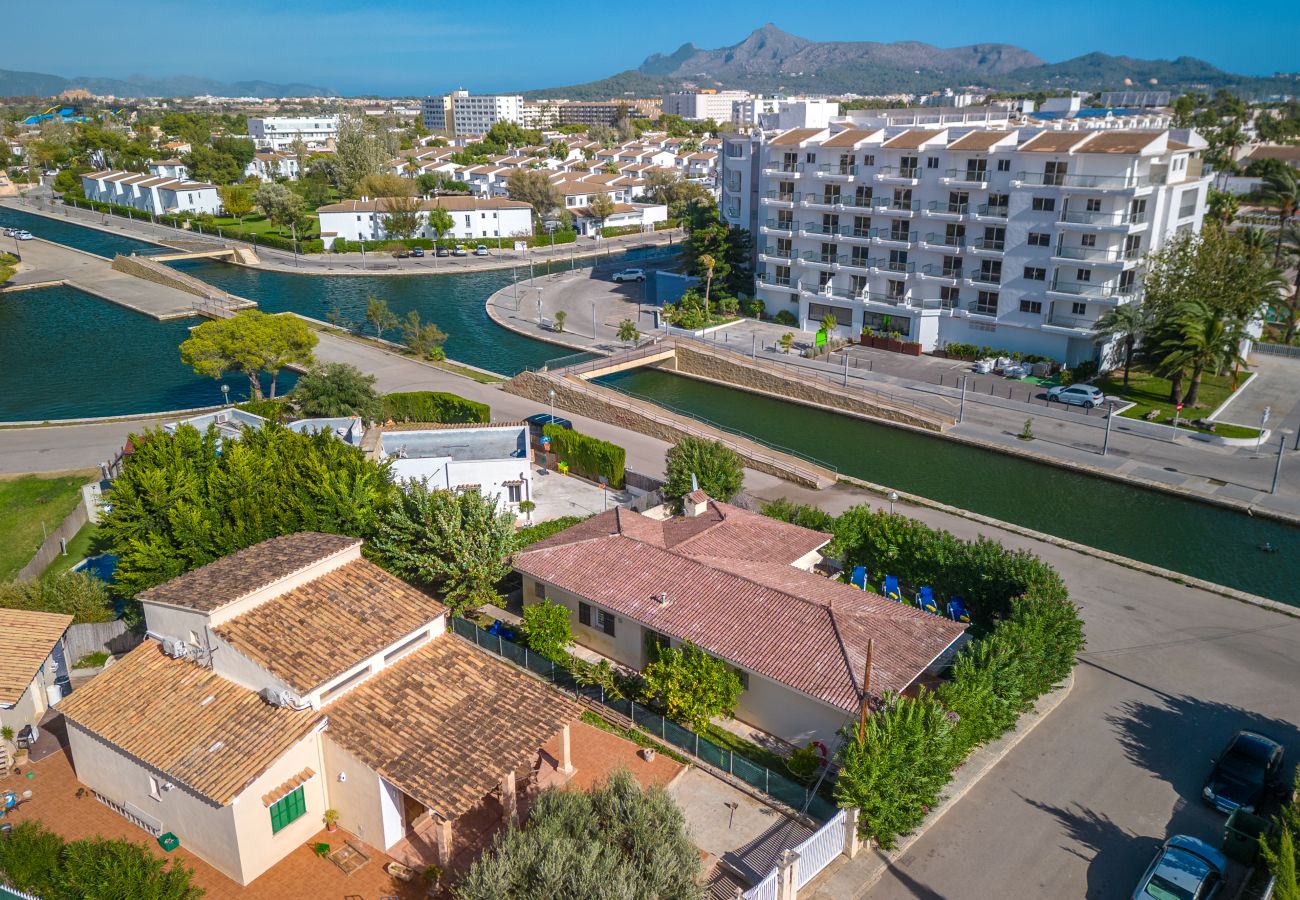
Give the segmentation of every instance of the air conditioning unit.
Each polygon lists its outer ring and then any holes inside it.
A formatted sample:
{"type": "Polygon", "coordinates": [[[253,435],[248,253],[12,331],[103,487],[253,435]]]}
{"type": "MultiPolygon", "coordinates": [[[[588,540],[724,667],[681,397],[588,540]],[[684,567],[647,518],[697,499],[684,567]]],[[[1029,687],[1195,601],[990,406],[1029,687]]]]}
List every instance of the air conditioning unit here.
{"type": "Polygon", "coordinates": [[[183,658],[188,655],[189,649],[187,643],[181,640],[169,638],[163,642],[163,649],[165,654],[172,658],[183,658]]]}

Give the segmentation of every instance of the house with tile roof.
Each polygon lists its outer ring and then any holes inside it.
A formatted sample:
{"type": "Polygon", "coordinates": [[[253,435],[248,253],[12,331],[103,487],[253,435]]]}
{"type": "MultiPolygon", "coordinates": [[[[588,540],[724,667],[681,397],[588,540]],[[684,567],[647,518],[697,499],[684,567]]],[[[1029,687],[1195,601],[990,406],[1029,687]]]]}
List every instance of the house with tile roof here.
{"type": "Polygon", "coordinates": [[[830,536],[719,502],[698,490],[687,497],[682,515],[666,515],[661,508],[644,514],[618,507],[538,542],[516,556],[514,566],[522,575],[525,604],[549,601],[568,607],[575,640],[616,662],[640,671],[652,660],[659,646],[691,643],[731,666],[743,684],[735,718],[791,743],[830,742],[872,696],[908,690],[924,673],[942,666],[963,642],[966,626],[814,573],[830,536]],[[869,640],[873,648],[869,692],[866,675],[869,640]]]}
{"type": "Polygon", "coordinates": [[[362,558],[359,538],[308,532],[272,538],[140,593],[149,639],[62,703],[74,768],[96,798],[154,836],[170,832],[190,851],[245,886],[319,831],[325,810],[337,810],[339,827],[388,854],[422,857],[433,846],[443,866],[450,858],[455,823],[497,791],[513,798],[517,780],[572,770],[566,754],[568,726],[580,713],[578,706],[542,683],[447,632],[444,605],[362,558]],[[561,759],[544,758],[540,748],[559,737],[561,759]]]}
{"type": "Polygon", "coordinates": [[[68,685],[68,667],[63,642],[64,636],[72,621],[72,616],[45,612],[0,608],[0,726],[12,728],[16,733],[26,726],[38,722],[51,704],[58,702],[68,685]]]}

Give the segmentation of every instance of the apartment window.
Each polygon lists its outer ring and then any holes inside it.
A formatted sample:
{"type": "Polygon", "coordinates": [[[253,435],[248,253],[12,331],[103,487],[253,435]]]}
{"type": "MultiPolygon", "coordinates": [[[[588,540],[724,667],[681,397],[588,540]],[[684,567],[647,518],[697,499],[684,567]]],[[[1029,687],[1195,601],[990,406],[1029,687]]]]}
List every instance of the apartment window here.
{"type": "Polygon", "coordinates": [[[909,222],[906,220],[894,220],[891,224],[891,229],[889,235],[889,239],[895,241],[901,241],[905,242],[909,240],[909,222]]]}
{"type": "Polygon", "coordinates": [[[896,300],[903,298],[905,291],[905,285],[903,281],[891,279],[886,281],[886,295],[889,299],[896,300]]]}
{"type": "Polygon", "coordinates": [[[1085,210],[1091,213],[1098,213],[1102,211],[1102,200],[1094,198],[1086,200],[1085,210]]]}
{"type": "MultiPolygon", "coordinates": [[[[850,275],[850,293],[854,296],[861,296],[869,289],[869,281],[867,277],[859,275],[850,275]]],[[[855,254],[854,263],[858,265],[866,265],[865,253],[862,258],[858,259],[855,254]]]]}
{"type": "Polygon", "coordinates": [[[942,275],[949,277],[960,277],[962,270],[962,262],[960,258],[956,256],[943,256],[942,275]]]}
{"type": "Polygon", "coordinates": [[[1145,215],[1147,203],[1146,198],[1135,198],[1130,205],[1130,222],[1133,224],[1138,224],[1145,221],[1145,215]]]}
{"type": "Polygon", "coordinates": [[[597,609],[596,612],[596,627],[611,637],[615,635],[615,616],[611,613],[597,609]]]}
{"type": "Polygon", "coordinates": [[[1034,314],[1041,314],[1042,310],[1042,305],[1041,301],[1021,299],[1019,303],[1020,312],[1034,314]]]}
{"type": "Polygon", "coordinates": [[[1126,259],[1136,259],[1140,255],[1141,249],[1141,234],[1137,235],[1130,235],[1126,236],[1124,248],[1124,255],[1126,259]]]}
{"type": "Polygon", "coordinates": [[[278,832],[306,813],[305,795],[303,786],[300,786],[293,791],[273,804],[270,808],[271,825],[273,834],[278,832]]]}
{"type": "Polygon", "coordinates": [[[981,260],[981,266],[979,271],[976,276],[977,280],[987,283],[1000,284],[1002,271],[1002,265],[1000,261],[990,260],[981,260]]]}
{"type": "Polygon", "coordinates": [[[584,602],[579,602],[578,607],[578,620],[580,625],[591,627],[592,609],[590,605],[584,602]]]}
{"type": "Polygon", "coordinates": [[[823,271],[818,273],[818,284],[819,288],[824,288],[832,282],[834,277],[834,272],[823,271]]]}
{"type": "Polygon", "coordinates": [[[1050,234],[1046,233],[1029,232],[1027,241],[1028,245],[1044,247],[1050,246],[1050,234]]]}
{"type": "Polygon", "coordinates": [[[820,256],[820,261],[824,263],[831,262],[835,262],[837,257],[837,245],[833,243],[827,243],[823,242],[821,245],[820,256]]]}
{"type": "Polygon", "coordinates": [[[937,169],[939,166],[939,159],[936,157],[926,157],[926,169],[937,169]]]}
{"type": "Polygon", "coordinates": [[[1080,236],[1080,246],[1087,248],[1095,248],[1096,244],[1096,235],[1092,234],[1084,234],[1080,236]]]}
{"type": "Polygon", "coordinates": [[[522,485],[518,484],[511,484],[506,485],[507,493],[507,502],[512,503],[518,503],[522,501],[522,485]]]}
{"type": "Polygon", "coordinates": [[[805,162],[810,165],[816,163],[816,153],[810,152],[805,154],[805,162]]]}
{"type": "Polygon", "coordinates": [[[1068,165],[1064,162],[1047,162],[1045,166],[1043,183],[1046,185],[1063,185],[1068,165]]]}
{"type": "Polygon", "coordinates": [[[853,233],[855,236],[862,237],[869,236],[871,225],[871,218],[863,216],[854,216],[853,233]]]}
{"type": "Polygon", "coordinates": [[[1092,271],[1088,269],[1081,268],[1076,270],[1077,279],[1076,280],[1082,283],[1091,281],[1092,271]]]}
{"type": "Polygon", "coordinates": [[[1087,304],[1083,302],[1071,302],[1071,314],[1077,316],[1082,316],[1086,314],[1087,308],[1087,304]]]}
{"type": "Polygon", "coordinates": [[[1136,279],[1136,271],[1131,269],[1121,272],[1118,282],[1117,292],[1121,294],[1127,294],[1131,293],[1134,287],[1136,279]]]}
{"type": "Polygon", "coordinates": [[[966,162],[966,180],[971,181],[984,181],[986,174],[987,160],[983,159],[968,159],[966,162]]]}
{"type": "Polygon", "coordinates": [[[894,209],[913,209],[912,192],[911,188],[896,188],[893,193],[893,201],[892,205],[894,209]]]}
{"type": "Polygon", "coordinates": [[[873,199],[873,188],[866,186],[860,186],[856,188],[854,197],[855,205],[862,207],[868,207],[872,205],[873,199]]]}
{"type": "Polygon", "coordinates": [[[1047,197],[1032,197],[1032,209],[1035,211],[1044,211],[1049,212],[1055,210],[1055,198],[1047,197]]]}
{"type": "Polygon", "coordinates": [[[1001,172],[1010,172],[1011,159],[998,159],[996,162],[996,171],[1001,172]]]}
{"type": "Polygon", "coordinates": [[[546,600],[547,596],[546,585],[541,582],[534,582],[534,595],[537,600],[542,601],[546,600]]]}
{"type": "Polygon", "coordinates": [[[1032,267],[1028,266],[1024,268],[1024,278],[1028,280],[1045,281],[1046,273],[1046,269],[1039,267],[1032,267]]]}
{"type": "Polygon", "coordinates": [[[969,193],[965,192],[949,192],[948,211],[954,213],[966,213],[969,206],[969,193]]]}
{"type": "Polygon", "coordinates": [[[776,256],[787,259],[792,257],[792,240],[788,238],[778,238],[776,242],[776,256]]]}
{"type": "Polygon", "coordinates": [[[914,178],[918,177],[919,157],[913,156],[905,156],[900,159],[899,176],[906,178],[914,178]]]}
{"type": "Polygon", "coordinates": [[[999,293],[990,291],[979,291],[977,297],[975,311],[984,314],[996,314],[998,306],[999,293]]]}
{"type": "Polygon", "coordinates": [[[892,271],[902,272],[907,271],[908,265],[908,255],[907,251],[899,250],[891,250],[889,254],[889,269],[892,271]]]}
{"type": "Polygon", "coordinates": [[[866,247],[854,246],[851,251],[851,264],[860,267],[864,267],[868,265],[870,249],[866,247]]]}
{"type": "Polygon", "coordinates": [[[1198,190],[1192,189],[1183,192],[1180,196],[1180,201],[1179,218],[1188,218],[1194,216],[1197,208],[1198,190]]]}
{"type": "Polygon", "coordinates": [[[990,193],[988,200],[988,207],[991,212],[995,211],[1000,212],[1004,215],[1009,204],[1009,195],[1004,193],[990,193]]]}
{"type": "Polygon", "coordinates": [[[875,159],[874,154],[864,154],[862,158],[862,164],[865,166],[874,166],[876,163],[875,159]]]}
{"type": "Polygon", "coordinates": [[[824,188],[822,203],[829,205],[839,204],[841,197],[841,189],[839,185],[826,185],[824,188]]]}
{"type": "Polygon", "coordinates": [[[941,286],[940,291],[940,298],[943,305],[947,308],[956,308],[960,303],[960,292],[959,288],[948,286],[941,286]]]}

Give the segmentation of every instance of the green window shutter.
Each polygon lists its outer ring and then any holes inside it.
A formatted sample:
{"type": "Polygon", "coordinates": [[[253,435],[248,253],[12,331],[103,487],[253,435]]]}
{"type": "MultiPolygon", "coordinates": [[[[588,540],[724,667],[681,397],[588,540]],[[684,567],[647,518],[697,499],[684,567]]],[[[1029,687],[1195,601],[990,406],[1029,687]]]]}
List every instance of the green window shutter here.
{"type": "Polygon", "coordinates": [[[271,822],[273,834],[278,832],[291,823],[305,814],[306,810],[304,788],[300,786],[273,804],[270,809],[271,822]]]}

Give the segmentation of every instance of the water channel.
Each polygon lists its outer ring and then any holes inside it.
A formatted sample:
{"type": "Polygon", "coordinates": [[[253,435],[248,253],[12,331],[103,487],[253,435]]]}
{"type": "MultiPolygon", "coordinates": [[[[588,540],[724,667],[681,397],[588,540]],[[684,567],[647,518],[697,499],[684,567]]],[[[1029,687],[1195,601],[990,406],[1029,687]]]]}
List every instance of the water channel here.
{"type": "MultiPolygon", "coordinates": [[[[748,394],[660,372],[638,371],[612,377],[610,384],[828,462],[842,472],[1202,578],[1300,605],[1300,528],[997,453],[748,394]],[[1283,552],[1261,553],[1266,542],[1283,552]]],[[[177,361],[175,349],[186,323],[158,323],[74,293],[71,302],[45,290],[8,295],[0,307],[0,352],[7,363],[0,379],[0,421],[131,412],[212,403],[213,381],[196,378],[177,361]],[[189,402],[190,391],[206,392],[199,402],[189,402]],[[91,358],[103,357],[96,368],[88,368],[91,358]],[[21,315],[14,309],[33,300],[21,315]]],[[[564,354],[564,350],[497,327],[483,311],[484,298],[512,280],[510,271],[430,277],[308,276],[246,269],[218,262],[194,261],[178,267],[238,295],[254,298],[267,311],[291,310],[324,319],[336,305],[347,319],[362,320],[367,296],[382,296],[401,316],[413,308],[451,334],[447,347],[449,357],[507,374],[564,354]]],[[[0,224],[15,223],[43,237],[107,256],[147,245],[126,238],[0,208],[0,224]]]]}

